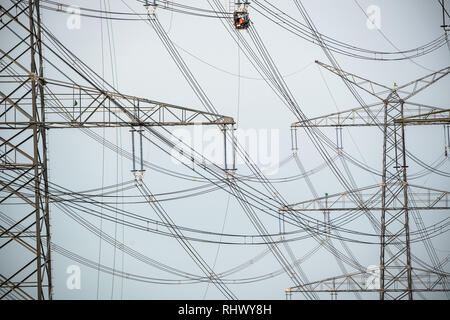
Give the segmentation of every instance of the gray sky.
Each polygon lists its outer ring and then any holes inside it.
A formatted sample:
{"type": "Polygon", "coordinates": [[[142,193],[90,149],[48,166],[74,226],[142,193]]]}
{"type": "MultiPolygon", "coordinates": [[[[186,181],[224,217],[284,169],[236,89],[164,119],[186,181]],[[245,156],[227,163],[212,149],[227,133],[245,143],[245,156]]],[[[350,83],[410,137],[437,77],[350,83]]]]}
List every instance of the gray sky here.
{"type": "MultiPolygon", "coordinates": [[[[267,86],[264,81],[251,79],[260,77],[232,40],[218,19],[190,16],[158,9],[158,17],[171,38],[178,46],[192,54],[180,53],[220,113],[234,117],[241,129],[279,130],[279,160],[285,160],[291,155],[289,126],[297,120],[267,86]]],[[[111,63],[106,23],[103,19],[103,60],[102,51],[101,20],[81,16],[81,28],[70,30],[66,27],[67,14],[43,10],[43,21],[62,42],[96,72],[112,83],[111,69],[115,70],[117,77],[116,87],[120,92],[183,106],[201,109],[201,105],[158,39],[153,29],[143,21],[112,21],[113,45],[116,61],[111,63]]],[[[315,59],[329,64],[321,48],[294,36],[249,8],[253,22],[304,113],[310,117],[357,107],[357,102],[338,77],[314,64],[315,59]]],[[[102,187],[102,174],[105,186],[132,179],[130,160],[118,156],[78,130],[49,131],[50,180],[75,192],[102,187]]],[[[122,299],[221,299],[223,295],[212,285],[202,284],[156,284],[139,282],[105,274],[81,265],[81,290],[69,290],[66,285],[68,266],[76,263],[55,253],[53,259],[54,294],[56,299],[96,299],[122,299]]],[[[406,49],[417,47],[442,35],[442,12],[438,1],[403,0],[395,1],[360,1],[361,8],[378,5],[381,15],[381,30],[397,48],[406,49]]],[[[237,202],[221,190],[204,195],[161,203],[178,225],[217,232],[247,234],[257,234],[237,202]]],[[[308,1],[303,3],[319,31],[332,38],[367,49],[393,51],[392,45],[376,30],[370,30],[366,25],[367,18],[354,1],[308,1]]],[[[445,46],[438,50],[418,59],[389,62],[361,60],[335,54],[343,69],[391,87],[395,81],[400,85],[450,65],[449,49],[445,46]]],[[[201,273],[174,239],[102,221],[102,230],[141,254],[183,271],[199,275],[201,273]]],[[[52,205],[51,212],[53,242],[96,262],[99,257],[99,240],[52,205]]],[[[222,272],[249,261],[267,249],[262,245],[222,245],[192,242],[200,254],[216,272],[222,272]]],[[[343,130],[344,151],[371,167],[381,171],[382,136],[376,128],[352,128],[343,130]]],[[[419,126],[406,128],[406,147],[425,163],[432,163],[444,156],[444,126],[426,127],[419,126]]],[[[99,262],[110,267],[115,267],[126,272],[157,278],[180,279],[175,276],[145,264],[103,242],[99,262]]],[[[283,274],[253,283],[228,285],[239,299],[284,299],[284,289],[293,285],[288,276],[283,274]]],[[[333,256],[321,249],[300,266],[311,281],[342,274],[333,256]]],[[[155,194],[194,187],[203,184],[182,180],[147,169],[144,179],[155,194]]],[[[450,78],[447,77],[413,98],[414,102],[449,108],[450,78]]],[[[271,254],[226,277],[226,279],[241,279],[275,272],[281,268],[271,254]]],[[[291,203],[313,198],[304,180],[300,179],[292,182],[275,184],[277,190],[291,203]]],[[[328,168],[310,176],[319,195],[341,192],[342,188],[328,168]]],[[[308,171],[324,162],[304,133],[299,131],[299,156],[308,171]]],[[[172,163],[167,156],[145,142],[144,153],[147,161],[181,173],[195,175],[192,171],[172,163]]],[[[362,266],[378,265],[379,247],[374,245],[348,244],[362,266]]],[[[105,138],[131,151],[131,137],[127,129],[106,129],[105,138]]],[[[450,187],[448,178],[431,174],[410,183],[446,190],[450,187]]],[[[350,164],[351,171],[358,187],[379,183],[381,179],[350,164]]],[[[298,259],[318,244],[312,238],[291,243],[292,250],[298,259]]],[[[443,259],[450,253],[448,233],[432,239],[439,257],[443,259]]],[[[292,159],[281,166],[278,172],[269,178],[278,178],[300,174],[292,159]]],[[[156,219],[156,215],[148,205],[118,204],[119,207],[156,219]]],[[[301,21],[300,13],[291,1],[274,1],[274,5],[301,21]]],[[[366,218],[362,217],[345,227],[362,232],[373,232],[366,218]]],[[[442,220],[448,212],[424,212],[422,216],[427,226],[442,220]]],[[[278,221],[259,212],[269,232],[278,233],[278,221]]],[[[72,1],[77,6],[99,9],[101,1],[72,1]]],[[[122,1],[109,1],[110,11],[129,11],[122,1]]],[[[422,244],[413,244],[414,253],[429,262],[422,244]]],[[[124,1],[137,11],[143,12],[142,4],[129,0],[124,1]]],[[[101,220],[80,212],[82,216],[98,227],[101,220]]],[[[195,6],[209,8],[207,1],[184,1],[195,6]]],[[[423,169],[411,162],[408,173],[413,174],[423,169]]],[[[334,141],[335,129],[324,129],[325,133],[334,141]]],[[[248,174],[248,169],[241,165],[237,168],[240,174],[248,174]]],[[[448,158],[440,170],[449,172],[448,158]]],[[[125,195],[138,195],[137,190],[129,190],[125,195]]],[[[374,102],[373,98],[363,95],[367,103],[374,102]]],[[[355,297],[341,295],[342,299],[355,297]]]]}

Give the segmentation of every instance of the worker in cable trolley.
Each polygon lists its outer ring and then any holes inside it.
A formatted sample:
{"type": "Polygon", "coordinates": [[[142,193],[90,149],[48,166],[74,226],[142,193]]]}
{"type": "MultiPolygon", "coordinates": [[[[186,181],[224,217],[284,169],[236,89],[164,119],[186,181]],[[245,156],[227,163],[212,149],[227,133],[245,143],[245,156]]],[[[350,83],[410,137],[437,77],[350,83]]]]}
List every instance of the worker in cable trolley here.
{"type": "Polygon", "coordinates": [[[243,3],[242,4],[239,0],[236,4],[236,9],[233,16],[234,21],[234,25],[236,29],[247,29],[250,23],[249,15],[247,9],[247,7],[249,4],[248,0],[243,3]]]}

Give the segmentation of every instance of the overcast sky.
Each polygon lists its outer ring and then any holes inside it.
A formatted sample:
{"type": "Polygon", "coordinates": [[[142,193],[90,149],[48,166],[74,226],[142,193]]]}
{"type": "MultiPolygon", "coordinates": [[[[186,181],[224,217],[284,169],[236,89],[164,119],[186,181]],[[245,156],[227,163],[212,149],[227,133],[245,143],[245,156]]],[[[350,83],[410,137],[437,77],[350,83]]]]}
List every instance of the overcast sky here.
{"type": "MultiPolygon", "coordinates": [[[[293,176],[301,173],[291,157],[290,125],[297,119],[270,89],[233,41],[219,19],[173,13],[158,7],[158,18],[219,113],[234,117],[241,130],[255,130],[264,141],[263,132],[276,135],[276,143],[272,145],[280,169],[267,177],[274,179],[293,176]]],[[[81,17],[80,29],[67,29],[68,14],[43,9],[43,22],[69,49],[123,93],[197,109],[203,108],[151,27],[144,21],[113,21],[109,32],[105,20],[81,17]],[[111,61],[111,47],[116,61],[111,61]],[[118,75],[113,80],[111,69],[118,75]]],[[[442,35],[442,11],[438,1],[403,0],[395,1],[306,0],[302,1],[318,30],[325,35],[352,45],[378,51],[395,51],[393,45],[402,50],[418,47],[442,35]],[[357,3],[365,10],[373,4],[380,9],[381,30],[368,28],[366,16],[357,3]]],[[[313,63],[316,59],[329,64],[321,48],[289,33],[253,10],[249,7],[250,17],[304,113],[311,117],[357,107],[358,103],[338,77],[313,63]]],[[[50,180],[75,192],[103,187],[110,185],[133,179],[130,161],[117,155],[78,130],[55,131],[49,133],[50,180]]],[[[140,282],[100,273],[81,264],[81,289],[69,290],[66,285],[68,266],[79,264],[55,253],[53,257],[54,297],[58,299],[177,299],[222,299],[223,295],[211,284],[157,284],[140,282]]],[[[241,279],[269,274],[265,280],[244,284],[230,284],[229,288],[241,299],[284,299],[284,289],[293,285],[286,274],[269,276],[281,268],[270,253],[259,259],[254,258],[267,250],[263,245],[222,245],[192,242],[201,255],[216,272],[223,272],[249,262],[241,271],[228,275],[225,279],[241,279]]],[[[220,190],[203,195],[163,202],[163,206],[177,224],[207,231],[244,234],[258,234],[237,202],[220,190]]],[[[445,46],[418,59],[386,62],[357,59],[338,54],[334,55],[344,70],[392,87],[394,83],[403,84],[450,65],[449,47],[445,46]]],[[[174,239],[113,224],[80,212],[82,216],[111,236],[145,256],[173,267],[197,275],[202,274],[174,239]]],[[[100,240],[69,218],[53,205],[51,211],[53,242],[93,261],[99,262],[100,240]]],[[[368,166],[381,170],[382,158],[382,136],[377,128],[361,128],[343,129],[343,145],[346,152],[368,166]]],[[[433,127],[422,126],[406,128],[406,145],[408,150],[424,162],[431,164],[444,157],[444,130],[442,125],[433,127]]],[[[100,263],[130,273],[161,279],[182,279],[143,263],[102,241],[100,263]]],[[[301,266],[309,281],[340,275],[342,271],[331,254],[321,248],[301,266]]],[[[143,177],[154,193],[164,193],[199,186],[203,184],[168,176],[148,169],[143,177]]],[[[411,99],[415,102],[448,108],[450,99],[450,76],[411,99]]],[[[294,181],[274,184],[281,195],[291,203],[314,198],[303,178],[294,181]]],[[[311,175],[311,180],[319,196],[344,190],[328,168],[311,175]]],[[[307,171],[318,167],[324,162],[304,133],[299,131],[299,156],[307,171]]],[[[174,163],[164,154],[144,143],[145,161],[191,176],[196,174],[174,163]]],[[[379,246],[349,243],[349,247],[363,266],[379,264],[379,246]]],[[[108,129],[95,131],[126,150],[131,151],[131,137],[128,129],[108,129]]],[[[379,183],[381,178],[348,164],[358,188],[379,183]]],[[[448,179],[432,173],[410,183],[446,190],[450,187],[448,179]]],[[[311,238],[290,243],[295,257],[301,258],[318,244],[311,238]]],[[[130,11],[124,2],[140,13],[144,12],[141,4],[131,0],[109,1],[110,11],[130,11]]],[[[448,233],[432,239],[438,255],[442,260],[450,253],[448,233]]],[[[155,214],[147,204],[134,205],[118,203],[119,207],[156,219],[155,214]]],[[[301,16],[292,1],[270,1],[277,7],[301,21],[301,16]]],[[[374,232],[366,218],[361,217],[345,227],[362,232],[374,232]]],[[[424,212],[422,216],[427,226],[442,220],[448,212],[424,212]]],[[[279,232],[279,225],[276,219],[258,213],[271,234],[279,232]]],[[[74,1],[70,4],[99,10],[104,1],[74,1]]],[[[414,253],[428,262],[428,258],[421,244],[414,244],[414,253]]],[[[183,1],[191,5],[209,9],[208,1],[183,1]]],[[[414,163],[409,164],[408,173],[412,175],[424,169],[414,163]]],[[[335,129],[323,129],[324,133],[335,141],[335,129]]],[[[238,174],[249,174],[244,165],[238,165],[238,174]]],[[[449,172],[450,164],[447,158],[440,170],[449,172]]],[[[375,99],[363,94],[366,103],[374,103],[375,99]]],[[[138,195],[135,188],[123,194],[138,195]]],[[[240,31],[249,40],[248,32],[240,31]]],[[[347,272],[356,271],[347,265],[347,272]]],[[[355,297],[340,295],[342,299],[355,297]]]]}

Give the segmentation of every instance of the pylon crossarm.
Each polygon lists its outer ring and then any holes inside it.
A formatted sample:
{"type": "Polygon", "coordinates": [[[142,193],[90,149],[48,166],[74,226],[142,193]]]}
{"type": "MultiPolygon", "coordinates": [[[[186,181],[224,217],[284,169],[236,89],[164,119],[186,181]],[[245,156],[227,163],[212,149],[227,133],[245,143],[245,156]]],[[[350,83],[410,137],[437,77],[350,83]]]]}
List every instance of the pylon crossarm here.
{"type": "Polygon", "coordinates": [[[380,189],[380,185],[376,184],[360,188],[347,192],[337,193],[320,197],[313,199],[300,202],[283,207],[279,210],[287,211],[285,210],[306,211],[321,211],[325,209],[333,209],[342,206],[342,204],[349,202],[354,207],[355,203],[352,199],[352,194],[356,194],[362,198],[365,204],[368,204],[372,201],[373,195],[378,193],[380,191],[373,192],[380,189]]]}
{"type": "Polygon", "coordinates": [[[311,290],[315,292],[338,292],[340,291],[357,292],[363,291],[365,283],[364,276],[369,276],[367,272],[356,272],[353,273],[332,277],[298,286],[288,288],[287,291],[294,292],[302,292],[311,290]]]}
{"type": "Polygon", "coordinates": [[[405,101],[412,97],[441,79],[450,73],[450,65],[440,70],[427,75],[420,78],[412,81],[401,86],[396,89],[396,92],[407,95],[403,97],[405,101]]]}
{"type": "MultiPolygon", "coordinates": [[[[373,103],[364,108],[362,107],[346,110],[317,117],[313,117],[308,120],[308,123],[304,121],[296,122],[291,124],[291,127],[304,127],[308,126],[323,127],[336,127],[377,126],[381,123],[384,123],[384,112],[385,106],[381,103],[373,103]],[[370,112],[371,116],[368,115],[367,108],[370,112]]],[[[404,122],[405,125],[421,125],[432,124],[440,122],[444,119],[449,117],[449,110],[445,108],[441,108],[432,106],[409,102],[404,102],[404,119],[407,119],[415,117],[419,118],[429,113],[427,119],[434,119],[434,121],[427,121],[431,123],[426,123],[426,121],[401,121],[401,119],[396,119],[388,123],[388,125],[393,125],[399,122],[404,122]]]]}
{"type": "MultiPolygon", "coordinates": [[[[352,273],[324,279],[286,289],[287,292],[329,292],[340,292],[344,293],[359,292],[364,292],[368,293],[381,291],[378,284],[379,275],[377,269],[352,273]]],[[[419,292],[447,292],[448,290],[444,288],[445,282],[450,276],[450,274],[432,270],[418,269],[416,268],[412,270],[414,285],[414,291],[419,292]]],[[[394,275],[396,284],[402,283],[407,284],[407,278],[401,267],[391,266],[385,268],[388,273],[394,275]]],[[[385,292],[403,292],[405,289],[401,287],[391,287],[385,292]]]]}
{"type": "Polygon", "coordinates": [[[433,124],[446,123],[450,123],[450,109],[446,109],[442,110],[438,110],[425,113],[419,114],[399,119],[394,120],[394,123],[413,124],[411,123],[418,124],[433,124]]]}
{"type": "Polygon", "coordinates": [[[418,185],[412,184],[408,184],[408,191],[413,195],[415,203],[419,203],[426,204],[425,209],[435,209],[439,208],[446,209],[450,208],[450,191],[436,189],[418,185]]]}
{"type": "MultiPolygon", "coordinates": [[[[282,211],[322,212],[324,210],[331,211],[358,211],[362,210],[379,211],[383,209],[380,196],[382,185],[377,184],[345,192],[337,193],[288,205],[279,209],[282,211]],[[353,195],[357,195],[362,201],[365,206],[360,206],[354,199],[353,195]]],[[[412,210],[446,210],[450,209],[450,191],[436,189],[410,184],[408,184],[409,191],[414,199],[414,206],[408,207],[412,210]]],[[[389,209],[400,210],[402,207],[402,201],[398,198],[400,195],[395,186],[400,186],[401,182],[398,182],[390,186],[392,197],[389,204],[389,209]]]]}
{"type": "Polygon", "coordinates": [[[366,92],[377,98],[383,102],[383,96],[388,93],[394,89],[367,79],[343,70],[337,69],[334,67],[318,61],[315,62],[322,67],[343,78],[344,78],[351,83],[366,92]]]}
{"type": "Polygon", "coordinates": [[[374,126],[376,125],[368,114],[366,110],[368,108],[375,117],[381,122],[383,115],[383,104],[379,102],[378,103],[370,104],[365,109],[361,107],[350,109],[343,111],[329,114],[322,116],[309,118],[307,122],[303,121],[292,123],[291,127],[305,127],[309,126],[320,127],[339,127],[348,126],[346,127],[355,126],[374,126]]]}
{"type": "MultiPolygon", "coordinates": [[[[46,103],[46,118],[45,123],[37,123],[48,128],[100,127],[152,126],[203,125],[229,125],[234,124],[233,118],[226,116],[198,110],[155,101],[148,99],[117,93],[97,90],[89,87],[76,85],[51,79],[39,79],[40,83],[45,83],[46,103]],[[121,105],[119,109],[116,104],[121,105]]],[[[9,94],[7,99],[2,100],[15,108],[25,109],[30,106],[29,98],[22,98],[9,94]],[[20,103],[16,102],[20,99],[20,103]]],[[[1,121],[0,129],[7,129],[25,127],[33,124],[27,118],[22,121],[1,121]]],[[[21,76],[11,76],[9,82],[16,80],[19,84],[21,76]]],[[[6,97],[6,93],[1,93],[2,97],[6,97]]]]}

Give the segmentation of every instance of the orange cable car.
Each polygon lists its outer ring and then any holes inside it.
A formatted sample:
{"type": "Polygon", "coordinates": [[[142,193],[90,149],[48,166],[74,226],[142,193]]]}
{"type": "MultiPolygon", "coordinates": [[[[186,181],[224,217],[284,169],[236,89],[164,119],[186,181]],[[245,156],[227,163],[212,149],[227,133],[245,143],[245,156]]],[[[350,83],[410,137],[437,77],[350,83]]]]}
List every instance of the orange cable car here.
{"type": "Polygon", "coordinates": [[[242,4],[240,1],[236,3],[236,9],[233,16],[234,25],[236,29],[246,29],[249,27],[250,23],[249,14],[248,15],[247,7],[249,3],[250,2],[246,1],[242,4]]]}

